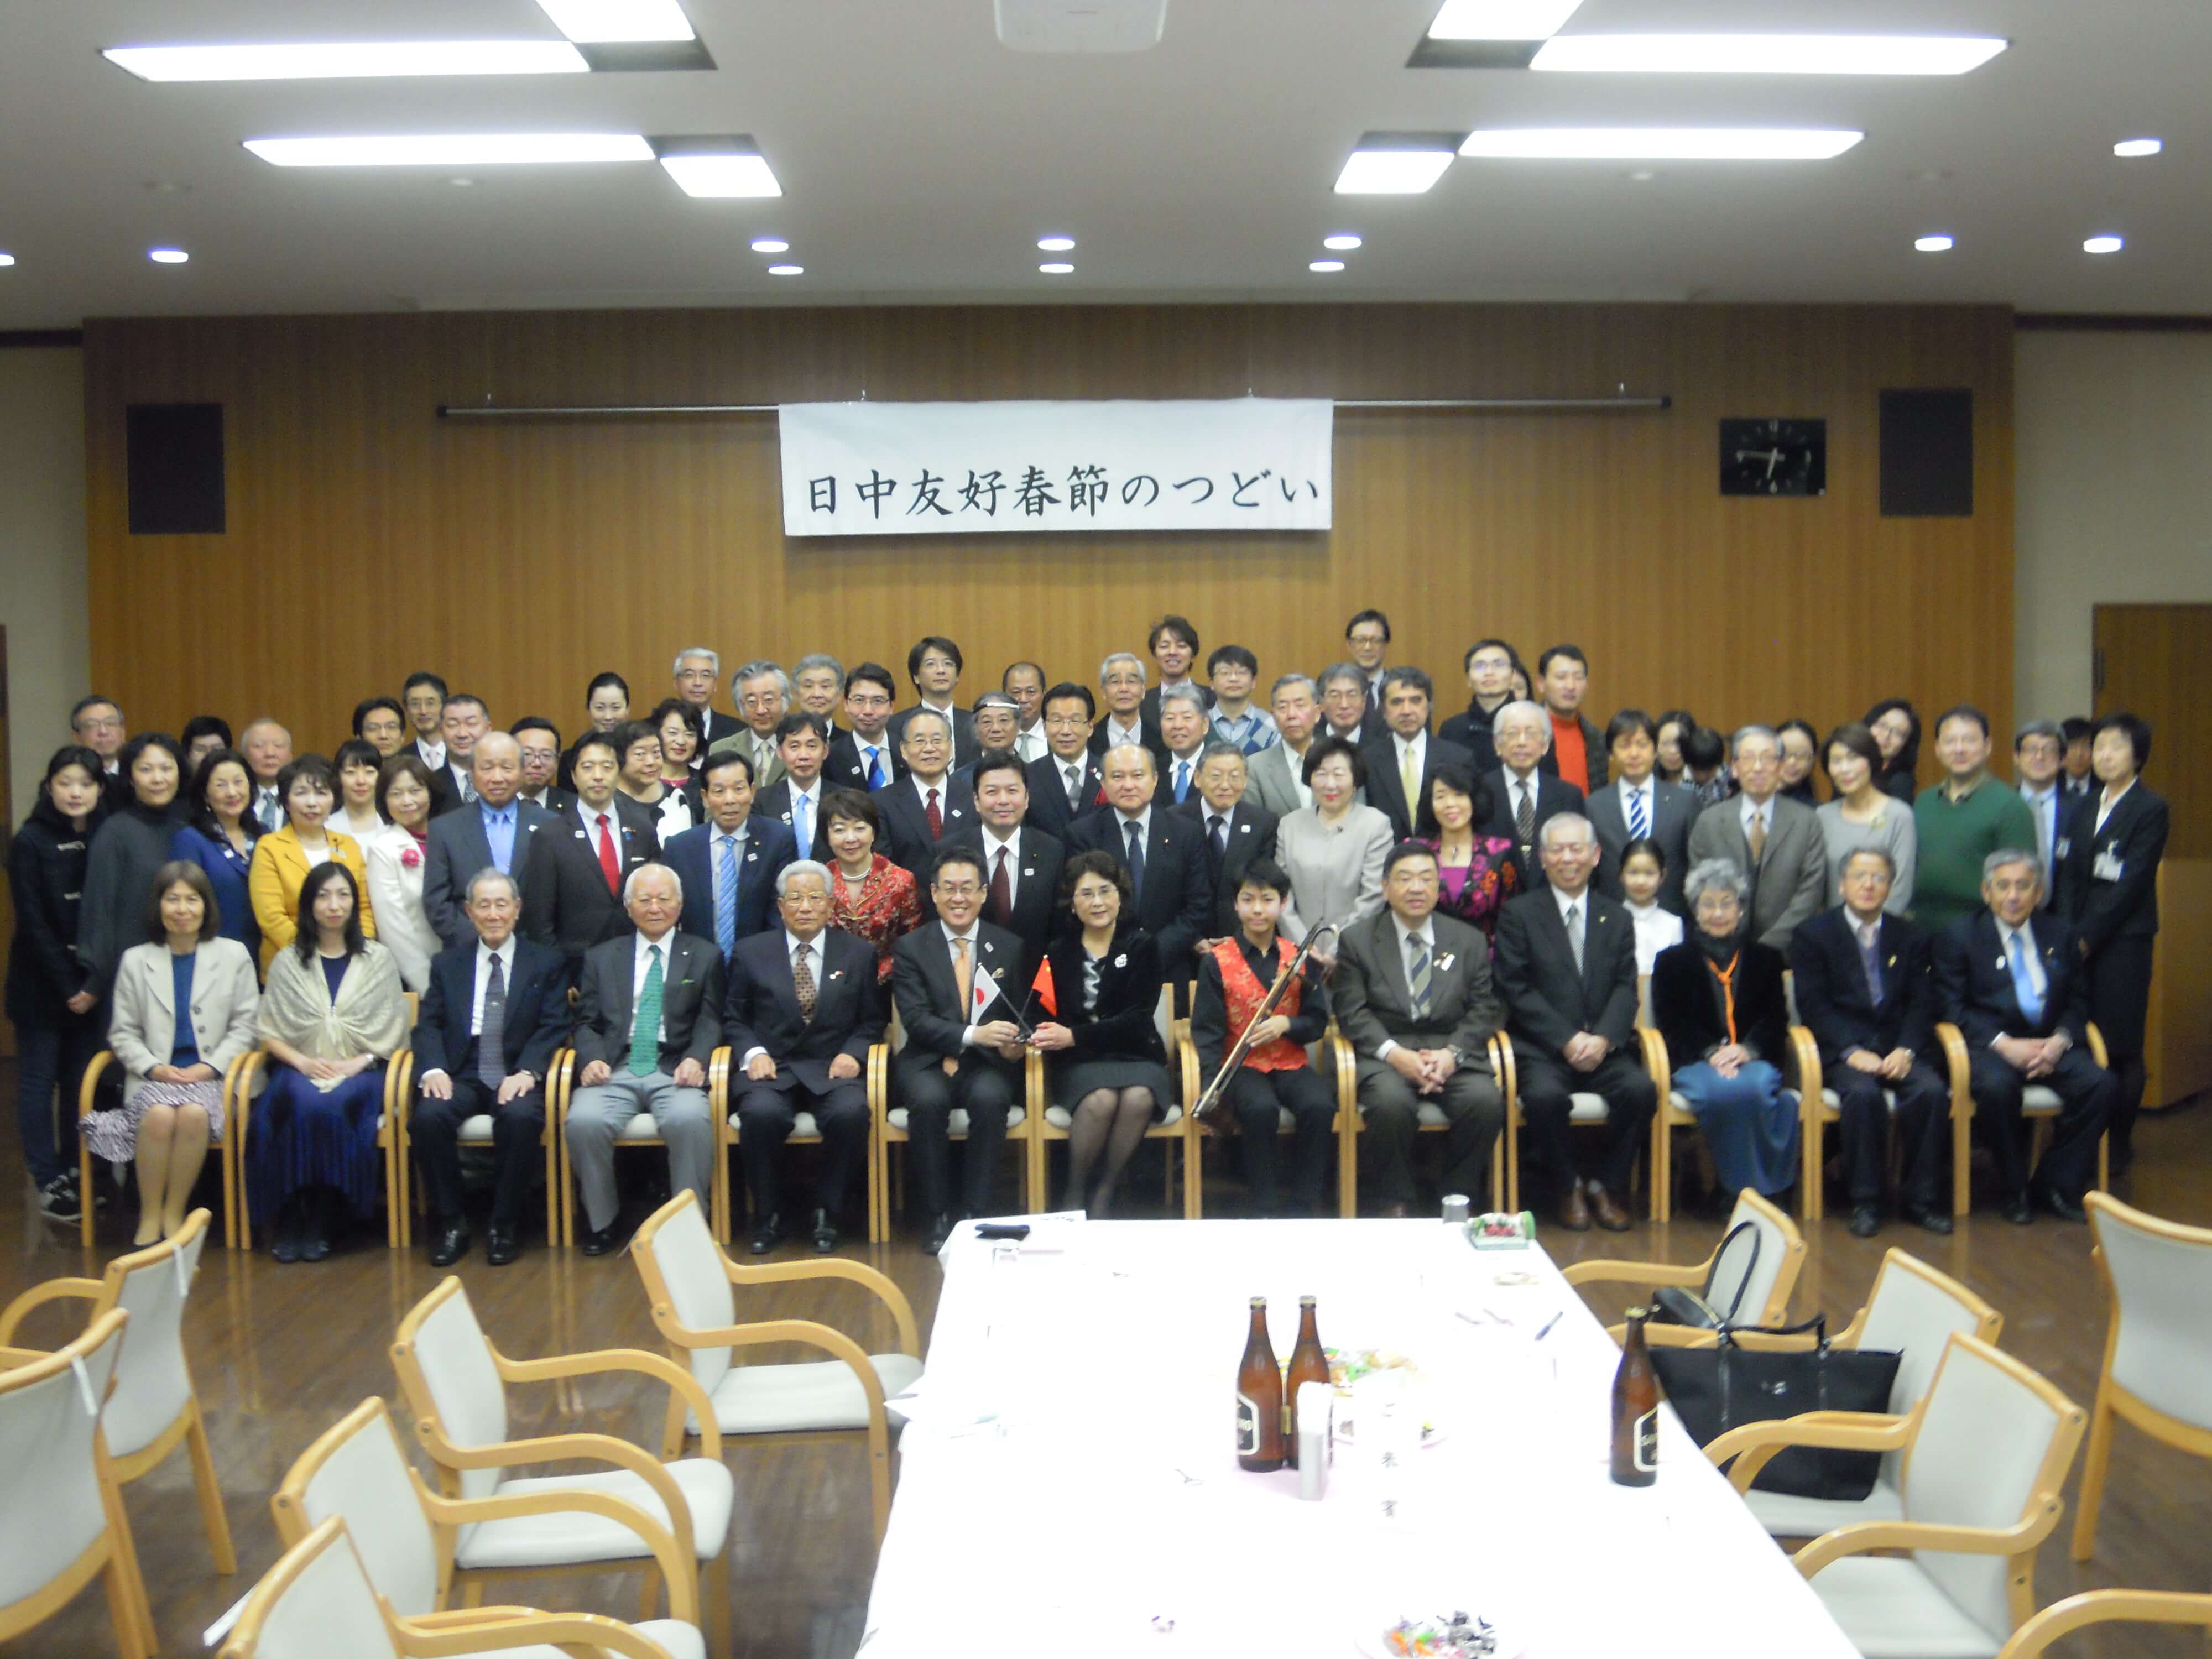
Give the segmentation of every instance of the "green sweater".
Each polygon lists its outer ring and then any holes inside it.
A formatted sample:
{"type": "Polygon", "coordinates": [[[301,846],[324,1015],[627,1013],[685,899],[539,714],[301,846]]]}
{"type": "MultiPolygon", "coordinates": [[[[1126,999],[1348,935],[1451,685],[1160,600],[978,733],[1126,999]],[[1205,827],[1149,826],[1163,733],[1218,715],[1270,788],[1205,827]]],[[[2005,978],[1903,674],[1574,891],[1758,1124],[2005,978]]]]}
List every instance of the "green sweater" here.
{"type": "Polygon", "coordinates": [[[1970,793],[1954,803],[1942,783],[1922,791],[1916,799],[1917,866],[1911,914],[1916,923],[1931,935],[1940,934],[1954,922],[1982,908],[1983,863],[1990,854],[2005,848],[2037,849],[2039,842],[2033,816],[2017,790],[1990,775],[1970,793]]]}

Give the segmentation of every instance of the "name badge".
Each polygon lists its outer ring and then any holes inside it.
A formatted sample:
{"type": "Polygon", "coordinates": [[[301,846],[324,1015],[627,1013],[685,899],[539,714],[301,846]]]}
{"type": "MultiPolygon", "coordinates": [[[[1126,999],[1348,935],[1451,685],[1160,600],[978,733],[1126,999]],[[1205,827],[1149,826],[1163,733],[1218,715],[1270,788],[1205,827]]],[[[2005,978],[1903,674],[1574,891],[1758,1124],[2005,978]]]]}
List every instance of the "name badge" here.
{"type": "Polygon", "coordinates": [[[2054,844],[2053,855],[2055,860],[2063,860],[2070,854],[2070,836],[2059,836],[2054,844]]]}
{"type": "Polygon", "coordinates": [[[2124,864],[2109,848],[2098,854],[2093,864],[2092,878],[2101,880],[2116,882],[2123,878],[2124,864]]]}

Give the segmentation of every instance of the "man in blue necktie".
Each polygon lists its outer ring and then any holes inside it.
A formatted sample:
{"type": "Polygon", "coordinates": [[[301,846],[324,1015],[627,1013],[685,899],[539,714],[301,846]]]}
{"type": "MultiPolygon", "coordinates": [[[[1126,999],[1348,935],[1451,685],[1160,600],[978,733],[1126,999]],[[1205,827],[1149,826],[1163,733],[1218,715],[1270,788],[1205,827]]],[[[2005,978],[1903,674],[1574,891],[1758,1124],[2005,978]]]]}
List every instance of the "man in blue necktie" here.
{"type": "Polygon", "coordinates": [[[845,710],[853,729],[835,738],[823,770],[831,786],[879,790],[889,786],[896,773],[896,748],[886,728],[896,702],[896,686],[890,670],[872,662],[864,662],[852,670],[846,682],[845,710]]]}
{"type": "Polygon", "coordinates": [[[1202,753],[1210,733],[1209,715],[1201,695],[1195,684],[1172,686],[1161,693],[1158,729],[1169,751],[1163,775],[1164,803],[1181,805],[1193,796],[1202,753]]]}
{"type": "Polygon", "coordinates": [[[769,902],[776,873],[797,857],[792,830],[779,820],[755,812],[756,796],[750,761],[740,746],[709,757],[701,774],[700,787],[708,821],[672,838],[661,849],[661,860],[675,872],[683,887],[682,932],[715,942],[726,966],[739,942],[769,925],[769,902]]]}

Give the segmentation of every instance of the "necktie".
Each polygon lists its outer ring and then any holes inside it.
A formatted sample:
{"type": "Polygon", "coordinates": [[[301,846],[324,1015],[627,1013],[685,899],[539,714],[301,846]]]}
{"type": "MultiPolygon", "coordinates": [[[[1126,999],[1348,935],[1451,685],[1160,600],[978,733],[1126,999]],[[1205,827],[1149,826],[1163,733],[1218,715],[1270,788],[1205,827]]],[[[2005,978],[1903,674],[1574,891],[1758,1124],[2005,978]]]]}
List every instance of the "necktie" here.
{"type": "Polygon", "coordinates": [[[1227,819],[1219,814],[1210,815],[1210,834],[1213,850],[1217,861],[1225,859],[1227,819]]]}
{"type": "Polygon", "coordinates": [[[628,1066],[632,1076],[643,1077],[652,1074],[658,1066],[658,1053],[664,986],[660,945],[654,944],[648,946],[648,961],[645,979],[636,1002],[630,1035],[628,1066]]]}
{"type": "Polygon", "coordinates": [[[274,789],[262,792],[258,816],[264,830],[268,833],[273,833],[282,827],[283,820],[277,797],[274,789]]]}
{"type": "Polygon", "coordinates": [[[1768,839],[1765,808],[1755,808],[1747,837],[1751,861],[1755,872],[1763,860],[1763,854],[1768,839]]]}
{"type": "Polygon", "coordinates": [[[1414,763],[1413,748],[1404,744],[1401,749],[1401,779],[1404,797],[1410,819],[1418,820],[1419,814],[1419,769],[1414,763]]]}
{"type": "Polygon", "coordinates": [[[1125,823],[1126,862],[1130,872],[1133,884],[1141,896],[1144,879],[1145,854],[1139,823],[1133,821],[1125,823]]]}
{"type": "Polygon", "coordinates": [[[1644,792],[1640,788],[1629,791],[1629,828],[1631,837],[1634,839],[1646,838],[1649,835],[1648,818],[1645,806],[1644,792]]]}
{"type": "MultiPolygon", "coordinates": [[[[972,967],[968,956],[968,939],[956,937],[951,941],[954,972],[961,1001],[961,1016],[963,1024],[972,1023],[973,999],[972,967]]],[[[944,1068],[948,1074],[957,1070],[957,1059],[953,1056],[945,1056],[944,1068]]]]}
{"type": "Polygon", "coordinates": [[[1174,800],[1178,804],[1183,803],[1187,796],[1189,777],[1189,763],[1188,760],[1179,760],[1176,764],[1173,789],[1174,800]]]}
{"type": "Polygon", "coordinates": [[[477,1049],[477,1074],[480,1081],[495,1091],[502,1084],[505,1074],[503,1034],[506,987],[502,960],[495,955],[492,956],[479,1025],[477,1049]]]}
{"type": "Polygon", "coordinates": [[[934,787],[927,791],[925,817],[933,842],[941,836],[943,819],[939,799],[939,791],[934,787]]]}
{"type": "Polygon", "coordinates": [[[739,877],[736,852],[737,840],[733,836],[717,836],[719,851],[715,901],[717,943],[726,961],[733,954],[737,939],[737,918],[739,877]]]}
{"type": "Polygon", "coordinates": [[[989,893],[990,915],[994,923],[1003,927],[1010,925],[1012,907],[1011,892],[1011,878],[1007,867],[1008,850],[1002,846],[995,853],[989,893]]]}
{"type": "Polygon", "coordinates": [[[474,804],[477,799],[477,792],[473,784],[471,772],[463,769],[457,775],[458,787],[461,801],[465,804],[474,804]]]}
{"type": "Polygon", "coordinates": [[[1878,1009],[1881,1002],[1883,993],[1879,948],[1878,927],[1860,934],[1860,952],[1871,1003],[1878,1009]]]}
{"type": "Polygon", "coordinates": [[[799,859],[804,860],[811,858],[811,802],[808,796],[796,793],[793,799],[793,823],[799,859]]]}
{"type": "Polygon", "coordinates": [[[1525,847],[1534,842],[1535,825],[1535,811],[1532,789],[1526,779],[1516,779],[1515,786],[1517,798],[1515,818],[1516,837],[1525,847]]]}
{"type": "Polygon", "coordinates": [[[1082,806],[1082,769],[1079,765],[1070,764],[1065,769],[1066,786],[1072,811],[1079,812],[1082,806]]]}
{"type": "Polygon", "coordinates": [[[596,817],[599,831],[598,857],[600,866],[611,892],[618,896],[621,884],[620,862],[611,831],[609,814],[602,812],[596,817]]]}
{"type": "Polygon", "coordinates": [[[2025,1018],[2032,1024],[2040,1024],[2044,1016],[2043,998],[2035,991],[2020,931],[2015,931],[2011,936],[2009,946],[2010,968],[2016,1000],[2025,1018]]]}
{"type": "Polygon", "coordinates": [[[867,758],[866,776],[866,787],[872,791],[881,789],[885,782],[881,760],[880,750],[872,745],[863,745],[863,750],[867,758]]]}
{"type": "Polygon", "coordinates": [[[801,943],[794,951],[793,963],[794,991],[803,1019],[810,1024],[814,1017],[817,1000],[817,988],[811,965],[813,945],[810,943],[801,943]]]}
{"type": "Polygon", "coordinates": [[[1571,951],[1578,974],[1583,969],[1585,936],[1582,908],[1578,903],[1571,903],[1565,913],[1566,929],[1571,951]]]}
{"type": "Polygon", "coordinates": [[[1407,945],[1412,955],[1408,973],[1410,1014],[1416,1020],[1425,1020],[1431,1014],[1431,995],[1432,972],[1431,955],[1427,942],[1419,935],[1407,935],[1407,945]]]}

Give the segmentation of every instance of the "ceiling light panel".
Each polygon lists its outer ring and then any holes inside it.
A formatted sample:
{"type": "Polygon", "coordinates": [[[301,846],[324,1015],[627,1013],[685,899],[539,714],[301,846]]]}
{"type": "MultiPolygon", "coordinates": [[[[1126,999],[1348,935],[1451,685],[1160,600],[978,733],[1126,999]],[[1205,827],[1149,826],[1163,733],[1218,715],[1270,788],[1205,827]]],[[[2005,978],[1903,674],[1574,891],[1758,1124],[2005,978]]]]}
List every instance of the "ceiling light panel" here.
{"type": "Polygon", "coordinates": [[[1364,136],[1346,163],[1334,187],[1338,194],[1419,194],[1430,190],[1449,166],[1459,143],[1458,134],[1370,133],[1364,136]]]}
{"type": "Polygon", "coordinates": [[[2162,151],[2162,141],[2158,138],[2147,137],[2122,140],[2113,146],[2113,155],[2123,159],[2137,159],[2157,155],[2162,151]]]}
{"type": "Polygon", "coordinates": [[[701,198],[757,198],[781,197],[781,189],[764,158],[757,155],[681,155],[660,156],[661,165],[688,196],[701,198]]]}
{"type": "Polygon", "coordinates": [[[1968,73],[2007,49],[2005,39],[1984,37],[1759,34],[1594,34],[1566,35],[1550,40],[1536,52],[1530,67],[1536,71],[1566,72],[1876,76],[1953,76],[1968,73]]]}
{"type": "Polygon", "coordinates": [[[1951,251],[1954,246],[1954,239],[1947,234],[1931,234],[1917,238],[1914,243],[1915,249],[1924,253],[1939,253],[1951,251]]]}
{"type": "Polygon", "coordinates": [[[1541,40],[1553,35],[1577,10],[1582,0],[1445,0],[1428,30],[1429,39],[1453,40],[1541,40]]]}
{"type": "Polygon", "coordinates": [[[2124,246],[2124,239],[2120,235],[2106,234],[2092,236],[2082,242],[2085,252],[2100,255],[2112,254],[2122,251],[2124,246]]]}
{"type": "Polygon", "coordinates": [[[1784,161],[1832,159],[1859,143],[1865,135],[1854,130],[1800,129],[1620,128],[1506,128],[1475,130],[1459,148],[1460,155],[1492,159],[1784,161]]]}
{"type": "Polygon", "coordinates": [[[155,82],[586,73],[589,66],[573,45],[559,40],[458,40],[446,41],[145,46],[109,49],[101,56],[137,77],[155,82]]]}
{"type": "Polygon", "coordinates": [[[244,147],[271,165],[290,167],[350,167],[560,164],[653,161],[655,154],[644,136],[628,134],[542,133],[530,134],[395,135],[264,138],[246,141],[244,147]]]}
{"type": "Polygon", "coordinates": [[[678,0],[538,0],[544,11],[571,41],[595,43],[687,41],[695,38],[695,32],[678,0]]]}

